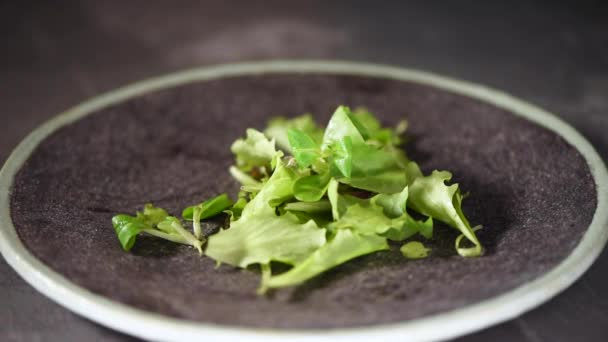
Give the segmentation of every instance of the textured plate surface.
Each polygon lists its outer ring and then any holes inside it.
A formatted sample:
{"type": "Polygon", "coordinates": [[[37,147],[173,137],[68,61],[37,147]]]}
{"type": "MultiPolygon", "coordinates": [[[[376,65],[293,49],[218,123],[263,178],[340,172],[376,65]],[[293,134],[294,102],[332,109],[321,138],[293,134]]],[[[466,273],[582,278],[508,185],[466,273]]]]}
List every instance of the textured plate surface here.
{"type": "MultiPolygon", "coordinates": [[[[20,147],[3,171],[2,180],[11,195],[4,199],[15,229],[3,214],[3,235],[16,233],[27,251],[46,266],[44,270],[22,259],[30,271],[13,264],[21,273],[35,270],[55,286],[76,285],[81,294],[62,287],[74,296],[86,296],[92,305],[110,305],[108,311],[122,311],[140,325],[159,314],[180,320],[166,320],[161,338],[185,337],[165,332],[173,324],[187,324],[195,335],[205,324],[180,323],[184,320],[218,324],[218,336],[224,336],[221,326],[238,326],[255,335],[261,332],[251,327],[290,332],[297,328],[304,337],[309,329],[358,327],[359,332],[376,333],[379,323],[420,338],[446,337],[507,318],[543,301],[573,281],[591,262],[605,242],[605,213],[595,211],[602,199],[605,169],[589,145],[568,127],[536,109],[488,90],[415,72],[351,64],[294,62],[231,66],[184,73],[130,87],[84,105],[38,130],[20,147]],[[278,291],[269,297],[255,296],[258,274],[225,267],[215,270],[213,260],[198,257],[191,249],[152,239],[141,239],[131,254],[122,252],[109,222],[115,212],[133,212],[149,201],[177,213],[186,205],[221,192],[236,193],[237,187],[226,171],[233,159],[227,147],[249,127],[262,128],[268,118],[278,115],[294,116],[309,111],[323,124],[336,106],[340,104],[368,107],[389,125],[404,117],[409,120],[411,141],[405,148],[412,159],[419,161],[426,173],[434,169],[450,169],[463,189],[472,193],[463,206],[472,223],[485,225],[479,236],[487,249],[484,258],[462,259],[452,251],[457,232],[441,225],[436,230],[431,258],[414,262],[403,259],[397,249],[357,259],[300,287],[278,291]],[[590,244],[577,270],[563,270],[557,282],[550,283],[551,271],[577,255],[585,241],[590,244]],[[448,319],[447,333],[416,329],[435,319],[448,319]],[[535,297],[519,296],[519,309],[503,299],[517,291],[532,291],[536,283],[539,287],[535,297]],[[485,306],[494,308],[491,317],[466,317],[466,311],[485,306]],[[110,303],[107,298],[153,314],[147,314],[110,303]],[[537,120],[559,133],[530,121],[520,115],[537,120]],[[597,235],[589,242],[590,232],[597,235]]],[[[142,336],[140,330],[101,320],[107,324],[142,336]]],[[[11,253],[28,253],[11,243],[11,253]]],[[[207,232],[217,228],[219,221],[206,225],[207,232]]],[[[89,304],[79,312],[91,317],[89,304]]]]}

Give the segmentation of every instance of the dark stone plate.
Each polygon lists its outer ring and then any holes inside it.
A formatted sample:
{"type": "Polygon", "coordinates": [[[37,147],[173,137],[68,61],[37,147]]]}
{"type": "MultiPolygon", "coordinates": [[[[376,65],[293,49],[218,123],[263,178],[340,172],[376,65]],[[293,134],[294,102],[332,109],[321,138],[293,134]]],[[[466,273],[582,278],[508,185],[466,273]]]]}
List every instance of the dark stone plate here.
{"type": "MultiPolygon", "coordinates": [[[[16,231],[29,252],[59,274],[94,293],[137,308],[177,318],[231,325],[279,328],[336,328],[404,321],[462,307],[499,295],[541,276],[565,259],[573,250],[592,221],[597,203],[595,183],[584,158],[559,135],[498,107],[474,99],[421,84],[360,76],[287,73],[241,76],[188,84],[146,94],[106,108],[53,132],[36,149],[17,174],[11,191],[10,210],[16,231]],[[452,170],[455,180],[470,194],[463,207],[472,223],[485,225],[478,234],[487,251],[482,258],[464,259],[455,254],[453,244],[458,232],[440,224],[431,243],[432,257],[410,262],[399,254],[397,245],[393,250],[359,258],[295,288],[277,291],[266,297],[255,295],[259,277],[255,270],[244,271],[225,266],[215,269],[213,260],[199,256],[190,248],[142,236],[131,253],[122,252],[111,225],[111,217],[118,212],[132,213],[149,201],[178,214],[184,206],[224,191],[234,195],[238,188],[226,170],[233,160],[228,146],[249,127],[262,128],[268,118],[278,115],[292,116],[310,112],[324,124],[337,105],[366,106],[389,125],[403,118],[409,119],[411,140],[405,148],[412,159],[418,161],[426,173],[434,169],[452,170]]],[[[206,232],[212,232],[221,222],[221,218],[206,225],[206,232]]]]}

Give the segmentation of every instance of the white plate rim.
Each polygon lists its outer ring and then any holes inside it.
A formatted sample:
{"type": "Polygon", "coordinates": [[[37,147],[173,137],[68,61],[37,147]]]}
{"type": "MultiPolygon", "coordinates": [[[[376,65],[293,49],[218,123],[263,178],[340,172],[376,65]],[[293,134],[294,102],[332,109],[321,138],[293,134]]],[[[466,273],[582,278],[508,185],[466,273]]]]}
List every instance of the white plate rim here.
{"type": "Polygon", "coordinates": [[[0,172],[0,251],[9,264],[31,285],[46,296],[68,309],[103,325],[125,333],[150,340],[177,341],[203,339],[210,341],[285,341],[321,341],[341,338],[357,341],[395,338],[417,341],[440,340],[460,336],[513,318],[545,302],[575,282],[591,265],[599,255],[608,239],[608,173],[602,160],[590,143],[573,128],[555,116],[533,105],[491,88],[422,71],[383,65],[342,61],[300,60],[273,60],[200,67],[138,82],[90,99],[46,122],[27,136],[13,151],[0,172]],[[505,293],[465,307],[412,320],[389,324],[325,330],[280,330],[211,324],[177,319],[137,309],[96,294],[73,283],[38,260],[24,247],[17,235],[10,216],[10,189],[15,175],[39,143],[55,130],[100,109],[142,94],[187,83],[229,77],[269,73],[323,73],[368,76],[420,83],[478,99],[509,111],[556,133],[577,149],[587,162],[597,187],[597,208],[591,223],[581,240],[569,256],[553,269],[534,280],[505,293]]]}

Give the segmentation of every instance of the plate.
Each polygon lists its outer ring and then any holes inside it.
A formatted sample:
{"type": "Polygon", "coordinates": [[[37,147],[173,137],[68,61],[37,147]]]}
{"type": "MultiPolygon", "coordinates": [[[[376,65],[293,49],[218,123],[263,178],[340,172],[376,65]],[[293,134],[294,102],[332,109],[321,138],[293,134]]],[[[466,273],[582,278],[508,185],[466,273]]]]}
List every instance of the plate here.
{"type": "MultiPolygon", "coordinates": [[[[573,283],[595,261],[607,239],[607,177],[605,165],[589,143],[576,131],[549,113],[499,91],[419,71],[367,64],[314,61],[273,61],[217,66],[190,70],[137,83],[92,99],[60,115],[31,133],[13,153],[0,173],[0,249],[10,265],[35,288],[67,308],[104,325],[132,335],[155,340],[321,340],[343,338],[359,341],[380,338],[435,340],[459,336],[514,317],[541,304],[573,283]],[[109,221],[116,212],[133,212],[149,201],[177,213],[186,205],[221,192],[237,193],[238,187],[226,171],[232,160],[228,146],[249,127],[263,128],[266,120],[277,115],[292,116],[311,111],[319,121],[325,121],[338,104],[367,107],[389,125],[407,117],[410,124],[407,152],[427,173],[434,169],[450,169],[462,188],[472,193],[463,206],[473,224],[485,225],[479,236],[487,251],[483,258],[463,259],[453,253],[456,231],[439,225],[431,243],[432,257],[414,262],[402,258],[396,249],[356,259],[299,287],[280,290],[265,298],[255,295],[259,274],[223,266],[216,269],[213,260],[202,258],[187,247],[143,237],[130,254],[121,250],[109,221]]],[[[222,219],[205,224],[207,233],[218,228],[222,219]]]]}

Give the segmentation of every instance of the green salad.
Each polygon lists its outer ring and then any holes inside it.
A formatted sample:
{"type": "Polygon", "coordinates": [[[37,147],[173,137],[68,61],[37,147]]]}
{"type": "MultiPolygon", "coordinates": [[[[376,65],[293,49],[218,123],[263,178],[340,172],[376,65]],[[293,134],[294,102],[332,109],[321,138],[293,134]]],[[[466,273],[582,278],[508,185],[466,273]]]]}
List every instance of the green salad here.
{"type": "Polygon", "coordinates": [[[435,171],[425,176],[416,163],[408,159],[401,147],[407,124],[404,120],[394,128],[384,128],[373,114],[363,109],[351,111],[348,107],[339,106],[324,129],[318,126],[310,114],[290,119],[278,118],[271,120],[263,133],[251,128],[246,130],[246,136],[234,142],[231,147],[236,163],[227,171],[242,185],[235,202],[225,193],[184,209],[180,218],[170,215],[166,210],[148,204],[134,216],[122,214],[113,217],[112,223],[123,249],[127,251],[132,248],[138,235],[145,234],[194,247],[200,254],[213,259],[219,264],[227,264],[241,268],[258,267],[261,272],[260,292],[299,284],[356,257],[389,249],[389,241],[402,242],[401,251],[404,257],[415,259],[426,257],[430,251],[419,241],[404,241],[417,235],[427,239],[432,238],[434,221],[440,221],[460,231],[455,243],[455,252],[464,257],[481,256],[483,248],[474,232],[480,227],[472,228],[460,207],[464,197],[457,184],[447,185],[453,175],[447,171],[435,171]],[[227,214],[226,225],[213,234],[202,236],[201,221],[220,214],[227,214]],[[286,271],[276,273],[278,263],[290,266],[286,271]]]}

